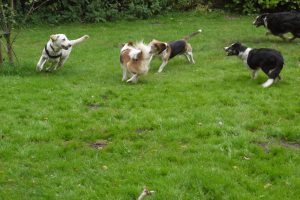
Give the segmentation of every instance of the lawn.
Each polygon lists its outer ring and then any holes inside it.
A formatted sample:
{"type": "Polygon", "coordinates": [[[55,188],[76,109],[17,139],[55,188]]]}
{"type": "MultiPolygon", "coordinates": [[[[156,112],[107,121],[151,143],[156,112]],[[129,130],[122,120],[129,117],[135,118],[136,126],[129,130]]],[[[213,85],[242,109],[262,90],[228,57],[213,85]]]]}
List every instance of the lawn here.
{"type": "Polygon", "coordinates": [[[36,26],[22,30],[15,46],[20,65],[13,70],[7,67],[1,68],[0,117],[0,200],[69,199],[105,199],[109,200],[122,199],[136,199],[145,185],[156,193],[147,199],[175,200],[212,199],[300,199],[300,102],[299,98],[300,84],[299,49],[300,38],[292,43],[283,42],[280,38],[265,35],[266,29],[252,26],[255,16],[235,16],[217,13],[176,13],[147,20],[127,21],[93,24],[69,24],[58,26],[36,26]],[[124,42],[142,40],[148,42],[154,38],[164,41],[179,39],[201,28],[204,32],[190,40],[194,50],[195,65],[189,64],[184,57],[176,57],[170,61],[162,74],[156,73],[161,62],[158,58],[152,62],[148,75],[142,77],[137,84],[128,84],[121,82],[122,75],[119,60],[119,45],[124,42]],[[261,71],[257,80],[251,80],[249,71],[237,57],[227,57],[222,48],[237,40],[251,47],[268,47],[280,50],[285,58],[285,65],[281,74],[283,80],[266,89],[260,86],[267,78],[261,71]],[[49,37],[52,33],[65,33],[71,40],[85,34],[91,35],[89,40],[74,48],[70,58],[62,69],[53,73],[37,73],[34,68],[49,37]]]}

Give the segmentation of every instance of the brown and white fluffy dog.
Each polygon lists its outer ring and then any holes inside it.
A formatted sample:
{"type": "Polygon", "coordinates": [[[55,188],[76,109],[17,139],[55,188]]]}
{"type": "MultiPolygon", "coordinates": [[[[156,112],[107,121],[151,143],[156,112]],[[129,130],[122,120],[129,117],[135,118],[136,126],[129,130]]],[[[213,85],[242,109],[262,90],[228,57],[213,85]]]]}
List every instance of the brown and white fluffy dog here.
{"type": "Polygon", "coordinates": [[[158,73],[162,72],[164,68],[167,64],[170,59],[178,55],[184,54],[188,60],[190,62],[194,64],[195,62],[193,58],[192,47],[187,41],[192,37],[198,34],[203,31],[200,28],[198,31],[186,36],[182,39],[175,41],[167,42],[169,43],[159,41],[155,39],[154,39],[148,44],[150,45],[152,50],[151,53],[160,57],[161,57],[162,61],[163,61],[159,68],[158,73]]]}
{"type": "Polygon", "coordinates": [[[147,73],[149,69],[149,65],[151,61],[153,55],[151,52],[151,47],[147,45],[142,42],[132,43],[134,42],[128,42],[121,48],[120,57],[120,61],[123,72],[122,82],[123,81],[124,81],[136,83],[138,80],[139,76],[143,75],[147,73]],[[131,77],[129,79],[127,78],[130,73],[131,77]]]}

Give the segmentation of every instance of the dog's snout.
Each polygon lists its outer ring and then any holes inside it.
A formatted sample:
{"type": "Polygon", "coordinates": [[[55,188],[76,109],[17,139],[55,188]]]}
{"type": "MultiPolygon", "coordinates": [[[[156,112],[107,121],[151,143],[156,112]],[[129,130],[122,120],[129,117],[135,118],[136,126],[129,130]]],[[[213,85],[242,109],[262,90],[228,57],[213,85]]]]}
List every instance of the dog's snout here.
{"type": "Polygon", "coordinates": [[[227,51],[229,47],[224,47],[224,50],[227,51]]]}

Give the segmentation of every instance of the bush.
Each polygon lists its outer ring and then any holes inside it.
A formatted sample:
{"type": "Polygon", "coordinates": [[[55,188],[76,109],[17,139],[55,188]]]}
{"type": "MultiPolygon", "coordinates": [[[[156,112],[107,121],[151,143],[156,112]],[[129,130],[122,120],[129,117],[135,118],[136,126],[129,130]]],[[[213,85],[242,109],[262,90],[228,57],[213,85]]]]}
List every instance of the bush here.
{"type": "MultiPolygon", "coordinates": [[[[181,11],[190,10],[198,8],[208,8],[212,7],[225,9],[229,11],[247,14],[250,13],[269,12],[300,9],[300,0],[57,0],[55,1],[50,1],[35,12],[31,19],[32,22],[39,22],[44,21],[52,23],[67,22],[99,22],[112,21],[120,19],[136,19],[134,18],[145,19],[169,11],[181,11]]],[[[28,2],[33,1],[34,0],[15,0],[16,7],[18,11],[20,20],[29,8],[28,2]]]]}
{"type": "Polygon", "coordinates": [[[230,0],[232,1],[227,1],[226,8],[229,10],[237,12],[241,12],[245,14],[253,13],[270,12],[275,12],[291,10],[296,10],[300,8],[300,1],[298,0],[230,0]]]}

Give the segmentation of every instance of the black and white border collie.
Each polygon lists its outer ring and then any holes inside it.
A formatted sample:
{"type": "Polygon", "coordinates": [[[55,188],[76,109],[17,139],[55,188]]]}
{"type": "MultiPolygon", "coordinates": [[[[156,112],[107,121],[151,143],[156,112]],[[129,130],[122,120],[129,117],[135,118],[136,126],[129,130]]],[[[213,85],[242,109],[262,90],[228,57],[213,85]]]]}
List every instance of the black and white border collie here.
{"type": "Polygon", "coordinates": [[[294,11],[290,11],[288,12],[268,13],[263,14],[259,15],[253,23],[256,27],[263,26],[269,30],[270,31],[266,33],[266,35],[271,34],[278,36],[285,40],[288,39],[283,35],[287,33],[292,33],[293,37],[288,40],[292,41],[297,38],[300,38],[300,12],[294,11]]]}
{"type": "Polygon", "coordinates": [[[284,60],[283,57],[279,51],[273,49],[263,48],[255,49],[249,48],[245,46],[240,43],[234,43],[228,47],[224,47],[225,52],[226,51],[228,56],[236,55],[240,57],[249,68],[252,73],[251,74],[252,79],[256,79],[257,78],[258,70],[261,69],[268,76],[268,80],[264,83],[261,86],[265,88],[271,86],[276,79],[280,80],[281,79],[280,75],[279,75],[282,69],[284,64],[284,60]]]}

